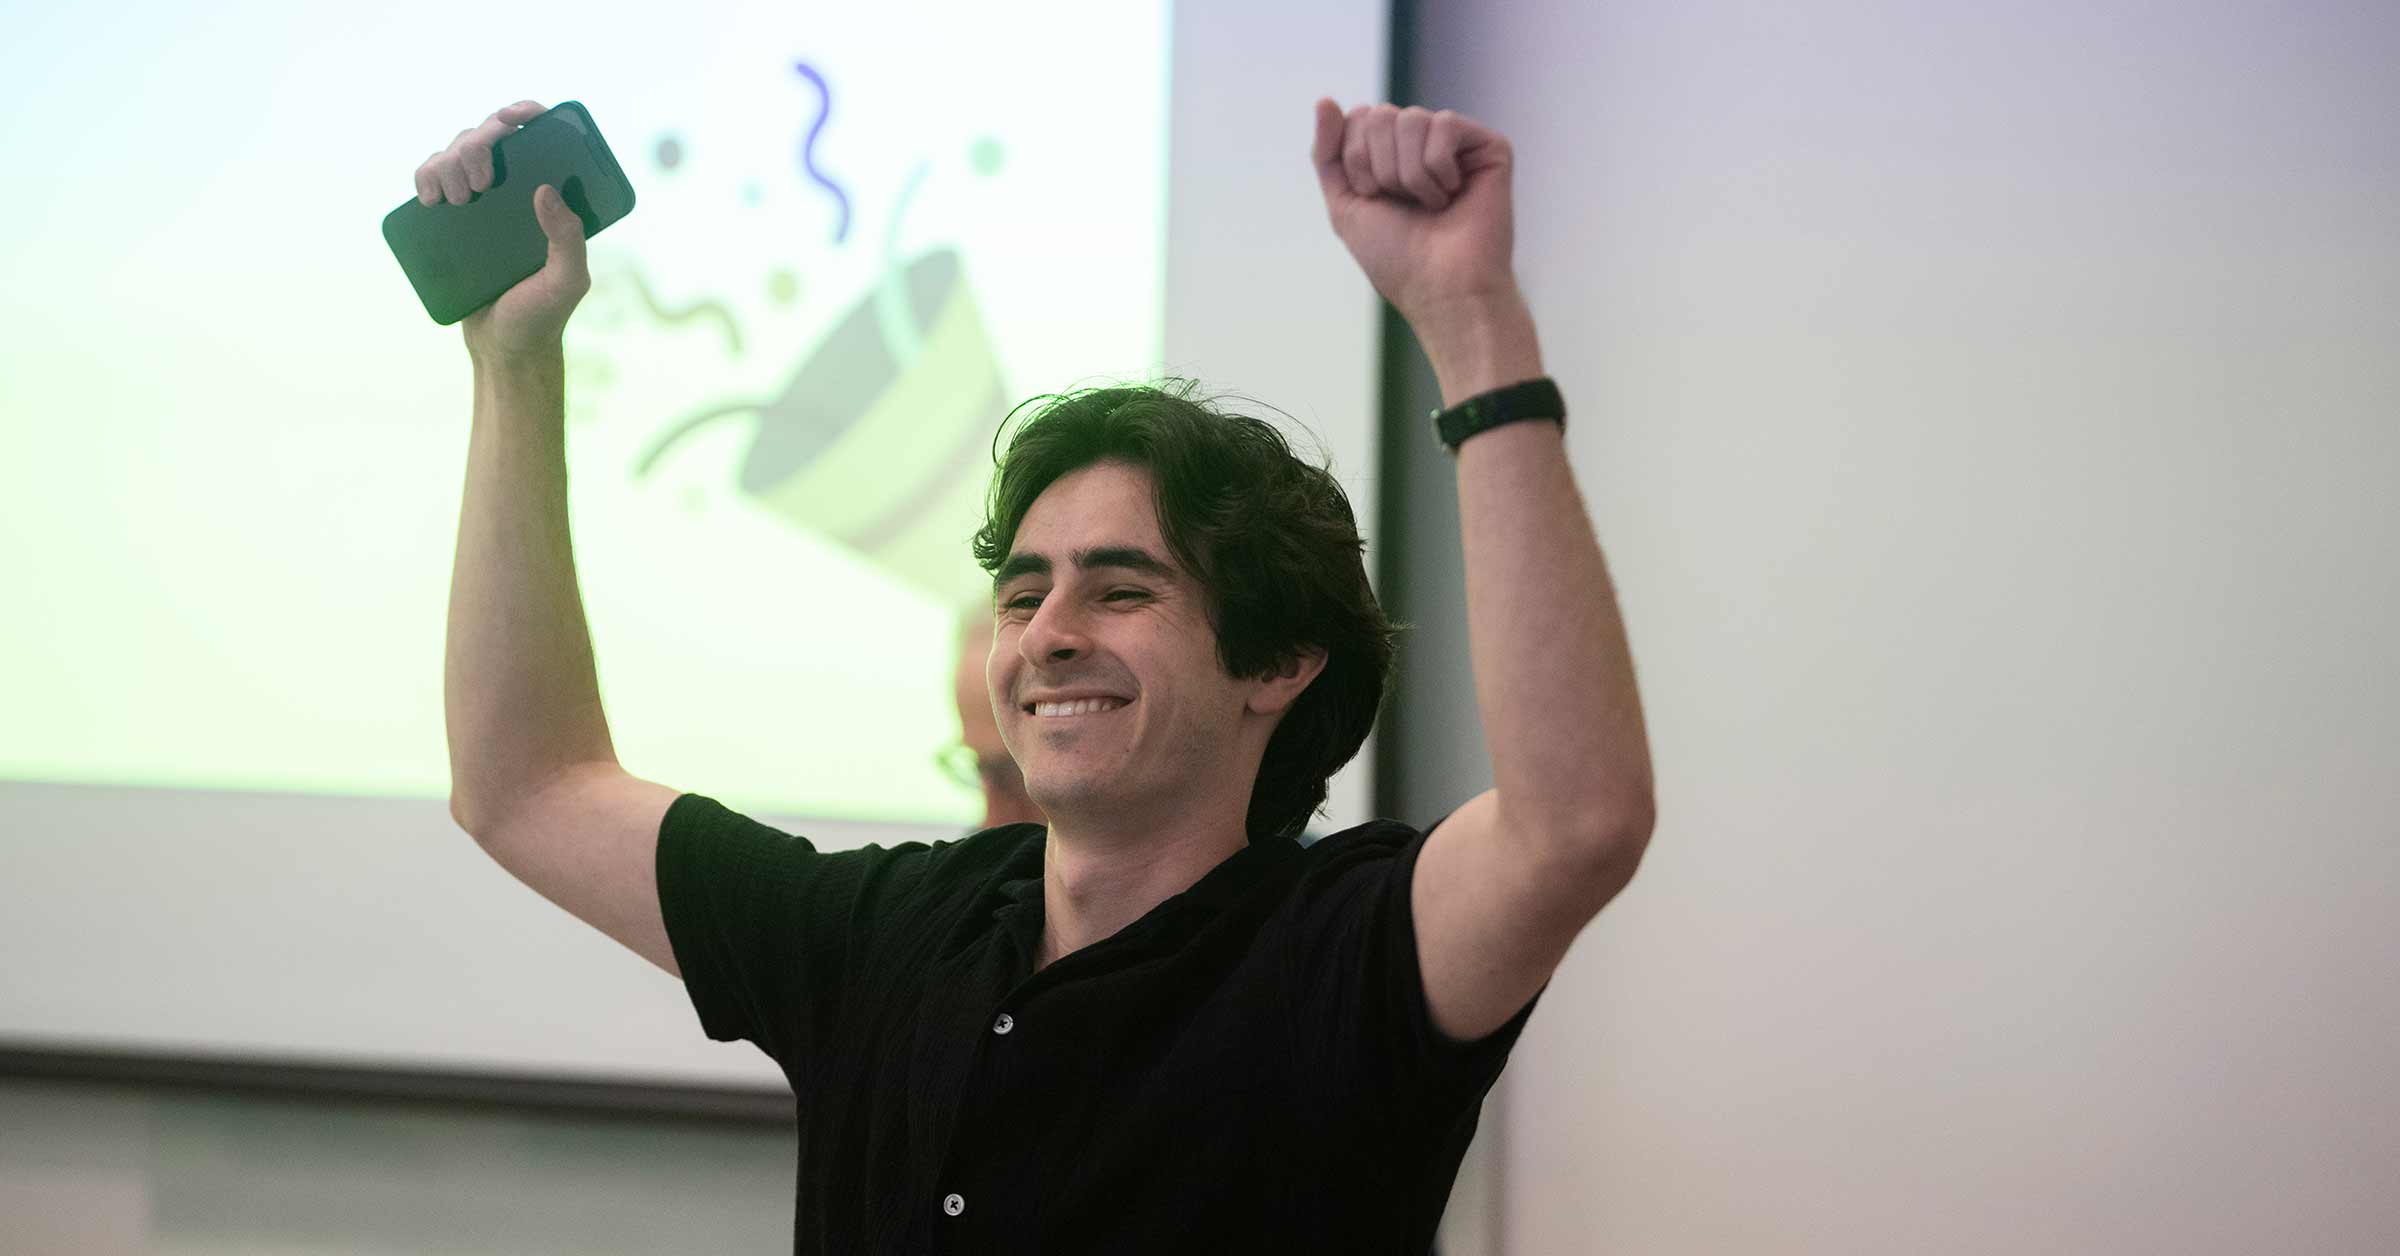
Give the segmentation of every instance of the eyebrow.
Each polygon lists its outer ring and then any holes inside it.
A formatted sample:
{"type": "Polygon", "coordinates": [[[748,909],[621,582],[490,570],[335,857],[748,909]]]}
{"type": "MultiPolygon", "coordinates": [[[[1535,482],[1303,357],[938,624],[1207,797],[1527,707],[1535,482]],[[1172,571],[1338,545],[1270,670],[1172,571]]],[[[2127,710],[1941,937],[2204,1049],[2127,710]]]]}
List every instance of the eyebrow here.
{"type": "MultiPolygon", "coordinates": [[[[1113,568],[1135,571],[1162,579],[1172,578],[1174,570],[1163,561],[1137,546],[1111,545],[1076,550],[1069,555],[1073,565],[1082,570],[1113,568]]],[[[1027,574],[1046,575],[1053,571],[1053,563],[1048,557],[1040,554],[1020,551],[1011,555],[994,574],[994,586],[996,590],[1027,574]]]]}

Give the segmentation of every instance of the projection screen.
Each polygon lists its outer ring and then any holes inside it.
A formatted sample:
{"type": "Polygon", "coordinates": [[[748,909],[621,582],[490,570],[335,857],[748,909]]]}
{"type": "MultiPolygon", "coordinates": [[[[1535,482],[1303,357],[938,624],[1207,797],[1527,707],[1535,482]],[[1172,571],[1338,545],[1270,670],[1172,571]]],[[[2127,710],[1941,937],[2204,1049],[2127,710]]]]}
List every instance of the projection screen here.
{"type": "MultiPolygon", "coordinates": [[[[934,764],[958,728],[947,684],[961,609],[989,590],[966,553],[1000,415],[1036,394],[1176,372],[1289,412],[1372,520],[1377,303],[1326,227],[1306,160],[1312,100],[1362,101],[1383,90],[1387,11],[1379,4],[898,4],[816,12],[743,4],[535,11],[434,1],[400,10],[326,10],[295,4],[44,12],[0,50],[1,130],[17,174],[1,206],[0,397],[18,453],[0,468],[7,599],[0,659],[0,1047],[716,1087],[781,1084],[757,1051],[704,1039],[677,983],[511,880],[451,822],[441,700],[443,623],[468,429],[470,375],[457,330],[430,322],[377,232],[423,158],[507,101],[582,101],[637,188],[638,208],[589,244],[594,287],[567,330],[569,494],[582,590],[618,755],[635,774],[714,797],[832,848],[962,836],[978,803],[934,764]]],[[[1337,780],[1325,828],[1364,818],[1368,782],[1357,764],[1337,780]]]]}

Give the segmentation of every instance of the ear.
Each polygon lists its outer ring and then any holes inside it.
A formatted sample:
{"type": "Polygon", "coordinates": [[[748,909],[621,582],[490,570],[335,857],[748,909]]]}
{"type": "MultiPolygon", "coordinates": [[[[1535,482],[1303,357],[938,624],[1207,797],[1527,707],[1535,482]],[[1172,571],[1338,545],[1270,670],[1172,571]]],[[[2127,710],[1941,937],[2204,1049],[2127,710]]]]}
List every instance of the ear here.
{"type": "Polygon", "coordinates": [[[1326,651],[1320,646],[1301,646],[1294,656],[1258,678],[1246,704],[1248,712],[1265,715],[1279,715],[1288,709],[1321,672],[1326,662],[1326,651]]]}

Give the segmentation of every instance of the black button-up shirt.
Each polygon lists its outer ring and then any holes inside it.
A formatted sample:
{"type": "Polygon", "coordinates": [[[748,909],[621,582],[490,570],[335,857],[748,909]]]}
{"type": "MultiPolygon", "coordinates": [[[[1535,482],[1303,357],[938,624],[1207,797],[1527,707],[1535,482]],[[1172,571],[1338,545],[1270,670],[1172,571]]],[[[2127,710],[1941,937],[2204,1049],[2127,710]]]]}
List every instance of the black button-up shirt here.
{"type": "Polygon", "coordinates": [[[796,1095],[799,1129],[795,1251],[830,1256],[918,1254],[1426,1253],[1486,1094],[1539,996],[1496,1033],[1471,1045],[1450,1040],[1432,1024],[1419,973],[1409,889],[1422,833],[1384,820],[1303,846],[1287,838],[1252,843],[1118,933],[1034,971],[1043,927],[1043,828],[1005,825],[958,840],[829,852],[695,795],[683,795],[665,815],[656,862],[663,917],[692,1002],[711,1038],[752,1040],[781,1065],[796,1095]]]}

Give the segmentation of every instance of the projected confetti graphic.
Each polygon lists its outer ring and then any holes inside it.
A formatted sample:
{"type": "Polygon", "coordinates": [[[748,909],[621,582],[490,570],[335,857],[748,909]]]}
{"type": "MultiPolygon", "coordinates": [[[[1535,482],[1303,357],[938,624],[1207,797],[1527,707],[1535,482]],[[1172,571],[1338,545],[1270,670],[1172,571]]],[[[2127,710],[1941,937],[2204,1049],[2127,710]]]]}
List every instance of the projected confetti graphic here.
{"type": "Polygon", "coordinates": [[[813,85],[819,94],[819,111],[801,145],[801,162],[809,177],[827,189],[835,199],[840,213],[834,235],[835,243],[841,243],[847,238],[850,221],[850,206],[848,194],[816,165],[814,149],[831,113],[831,92],[822,75],[806,62],[795,63],[796,71],[813,85]]]}
{"type": "MultiPolygon", "coordinates": [[[[718,292],[672,293],[653,271],[630,258],[595,276],[594,326],[616,333],[630,326],[703,335],[678,341],[731,364],[754,356],[774,381],[746,397],[715,386],[678,410],[648,399],[627,419],[648,429],[629,472],[635,484],[657,483],[666,467],[682,468],[670,493],[686,512],[703,510],[721,488],[780,522],[847,548],[892,579],[948,606],[979,591],[982,578],[965,555],[964,540],[978,524],[992,430],[1008,406],[1010,388],[958,246],[941,242],[909,252],[900,246],[914,206],[936,185],[955,195],[1001,175],[1008,164],[998,136],[973,137],[948,162],[916,158],[883,194],[881,238],[870,272],[807,295],[809,307],[834,313],[805,339],[751,334],[744,323],[796,310],[810,270],[859,276],[857,267],[830,266],[831,252],[762,264],[740,276],[715,275],[718,292]],[[700,435],[741,424],[747,445],[707,444],[708,454],[691,456],[700,435]],[[765,294],[764,307],[735,298],[742,291],[765,294]],[[932,179],[943,164],[963,178],[932,179]]],[[[855,219],[854,189],[837,182],[817,159],[834,107],[827,74],[814,63],[786,62],[815,92],[814,110],[796,122],[795,181],[777,195],[756,176],[701,178],[711,153],[705,134],[659,134],[646,145],[658,173],[682,186],[717,188],[744,208],[789,213],[800,190],[830,202],[837,219],[827,250],[843,247],[855,219]]],[[[578,356],[577,381],[603,394],[627,377],[603,353],[578,356]]],[[[854,188],[871,201],[873,187],[854,188]]]]}

